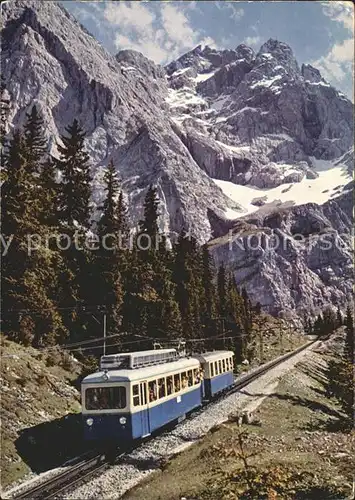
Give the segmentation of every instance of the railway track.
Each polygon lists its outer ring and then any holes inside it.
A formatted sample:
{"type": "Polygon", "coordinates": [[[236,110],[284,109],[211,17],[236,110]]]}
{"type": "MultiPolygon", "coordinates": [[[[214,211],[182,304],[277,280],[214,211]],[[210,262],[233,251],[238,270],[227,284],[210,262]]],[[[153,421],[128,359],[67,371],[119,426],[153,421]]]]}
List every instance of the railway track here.
{"type": "MultiPolygon", "coordinates": [[[[12,497],[15,500],[26,499],[47,500],[52,499],[102,472],[106,469],[110,467],[111,461],[104,453],[97,453],[95,455],[80,461],[62,472],[35,486],[12,497]]],[[[208,403],[203,404],[204,409],[209,405],[222,400],[232,394],[238,391],[270,370],[275,367],[311,346],[315,341],[310,341],[297,349],[263,365],[249,373],[239,377],[231,388],[225,391],[208,403]]],[[[140,446],[143,441],[139,441],[128,448],[119,450],[115,456],[113,461],[117,461],[140,446]]],[[[152,439],[166,431],[166,426],[162,430],[153,434],[147,439],[152,439]]]]}

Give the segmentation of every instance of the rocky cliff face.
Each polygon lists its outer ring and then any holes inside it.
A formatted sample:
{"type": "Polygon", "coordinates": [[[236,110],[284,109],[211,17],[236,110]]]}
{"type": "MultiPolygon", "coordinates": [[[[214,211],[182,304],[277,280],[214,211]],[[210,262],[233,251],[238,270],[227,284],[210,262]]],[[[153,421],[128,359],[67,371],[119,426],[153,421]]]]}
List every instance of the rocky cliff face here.
{"type": "Polygon", "coordinates": [[[247,218],[240,219],[234,227],[230,228],[229,235],[218,238],[210,243],[211,252],[218,263],[224,262],[233,273],[241,286],[245,286],[253,301],[260,302],[263,309],[273,314],[296,311],[300,316],[314,314],[326,304],[343,306],[352,301],[353,255],[351,248],[351,220],[353,193],[350,185],[348,190],[339,197],[320,206],[313,203],[266,213],[261,209],[247,218]]]}
{"type": "MultiPolygon", "coordinates": [[[[312,167],[312,157],[327,160],[337,159],[353,146],[353,105],[344,95],[326,83],[316,68],[306,65],[300,68],[290,48],[284,43],[271,39],[262,46],[257,54],[243,44],[234,51],[217,52],[207,47],[203,50],[199,47],[167,67],[171,89],[168,100],[179,125],[186,135],[195,135],[191,141],[195,150],[198,139],[194,133],[196,129],[200,131],[202,149],[208,135],[212,146],[215,140],[224,143],[233,154],[234,159],[245,158],[245,150],[249,152],[251,161],[246,173],[245,182],[258,187],[273,187],[289,181],[283,179],[283,164],[291,165],[294,173],[299,172],[298,180],[307,172],[306,166],[312,167]],[[273,169],[261,183],[260,176],[267,165],[273,169]]],[[[226,171],[230,163],[230,154],[223,154],[214,146],[217,155],[212,170],[219,170],[222,155],[225,159],[226,171]]],[[[223,179],[243,183],[242,179],[236,179],[225,174],[223,179]]],[[[206,170],[203,159],[196,158],[197,162],[206,170]]]]}
{"type": "Polygon", "coordinates": [[[194,227],[197,237],[202,241],[210,238],[211,229],[207,214],[207,207],[222,217],[229,200],[193,159],[190,153],[171,126],[164,97],[167,93],[164,69],[157,66],[140,54],[124,50],[116,58],[107,53],[93,37],[89,34],[60,5],[50,2],[29,1],[11,1],[3,7],[2,60],[2,71],[11,100],[10,121],[15,125],[21,124],[28,109],[36,102],[44,116],[48,135],[52,143],[52,152],[56,154],[56,146],[67,125],[76,117],[87,133],[86,145],[91,156],[95,175],[95,202],[102,196],[101,187],[102,168],[112,157],[121,175],[124,189],[130,203],[132,220],[137,221],[141,216],[142,203],[147,187],[152,183],[157,184],[162,202],[161,228],[167,231],[178,232],[182,225],[194,227]]]}
{"type": "Polygon", "coordinates": [[[150,183],[157,185],[161,203],[161,229],[175,235],[182,227],[190,228],[201,243],[220,236],[210,245],[218,262],[225,261],[234,270],[236,277],[267,310],[275,313],[282,308],[299,311],[304,307],[314,309],[334,299],[346,303],[349,291],[349,233],[351,214],[349,187],[353,158],[353,105],[346,97],[328,84],[315,67],[298,64],[290,47],[270,38],[257,53],[243,44],[233,50],[217,50],[199,46],[163,68],[135,51],[125,49],[113,57],[70,15],[59,4],[29,0],[13,0],[2,8],[2,71],[11,103],[9,120],[13,127],[22,124],[26,112],[35,103],[42,110],[53,155],[65,127],[77,117],[87,133],[86,147],[91,156],[94,175],[94,200],[97,204],[102,198],[102,169],[112,157],[123,180],[123,189],[128,199],[133,225],[141,218],[143,197],[150,183]],[[264,237],[257,249],[226,248],[223,233],[238,225],[264,237]],[[320,247],[319,232],[314,236],[313,225],[345,244],[326,254],[320,247]],[[276,235],[288,241],[286,249],[268,249],[264,245],[276,235]],[[312,248],[304,249],[294,236],[297,231],[306,234],[312,248]]]}

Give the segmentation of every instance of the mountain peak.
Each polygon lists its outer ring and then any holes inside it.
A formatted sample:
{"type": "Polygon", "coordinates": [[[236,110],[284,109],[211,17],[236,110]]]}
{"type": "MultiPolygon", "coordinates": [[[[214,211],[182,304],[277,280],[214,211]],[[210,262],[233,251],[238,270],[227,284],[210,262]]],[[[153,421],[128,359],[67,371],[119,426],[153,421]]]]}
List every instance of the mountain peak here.
{"type": "Polygon", "coordinates": [[[254,50],[250,47],[244,44],[239,44],[235,50],[238,56],[238,58],[244,59],[249,62],[250,62],[255,58],[255,54],[254,50]]]}
{"type": "Polygon", "coordinates": [[[290,46],[287,44],[276,39],[271,38],[262,45],[257,55],[257,57],[265,54],[269,54],[281,65],[295,73],[299,73],[299,67],[296,59],[290,46]]]}
{"type": "Polygon", "coordinates": [[[117,61],[121,64],[126,65],[127,69],[131,68],[135,68],[137,69],[146,75],[155,78],[162,78],[165,76],[165,72],[162,67],[146,57],[141,53],[135,50],[129,49],[125,49],[119,51],[115,56],[117,61]]]}

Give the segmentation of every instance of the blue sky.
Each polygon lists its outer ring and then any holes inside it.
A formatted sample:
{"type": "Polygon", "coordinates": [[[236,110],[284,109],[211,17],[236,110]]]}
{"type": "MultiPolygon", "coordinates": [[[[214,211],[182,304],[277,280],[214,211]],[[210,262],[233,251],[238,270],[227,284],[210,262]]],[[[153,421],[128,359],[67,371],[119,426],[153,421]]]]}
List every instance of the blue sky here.
{"type": "Polygon", "coordinates": [[[348,96],[353,99],[352,67],[354,55],[353,38],[354,9],[351,2],[340,2],[334,1],[254,2],[200,1],[122,1],[118,2],[92,1],[78,2],[67,0],[61,2],[110,52],[117,53],[120,49],[131,48],[139,51],[157,63],[165,64],[201,43],[220,48],[234,48],[241,43],[245,43],[257,50],[268,38],[274,38],[287,43],[291,46],[299,63],[309,63],[320,69],[324,78],[348,96]]]}

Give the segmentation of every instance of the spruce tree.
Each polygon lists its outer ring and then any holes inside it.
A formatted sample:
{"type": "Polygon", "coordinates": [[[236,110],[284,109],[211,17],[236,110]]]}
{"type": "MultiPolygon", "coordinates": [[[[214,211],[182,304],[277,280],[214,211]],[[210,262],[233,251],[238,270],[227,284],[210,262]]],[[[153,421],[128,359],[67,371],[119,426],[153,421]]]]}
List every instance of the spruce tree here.
{"type": "Polygon", "coordinates": [[[226,271],[224,265],[220,265],[220,266],[218,270],[217,282],[218,304],[218,313],[221,318],[224,318],[226,314],[227,287],[226,271]]]}
{"type": "Polygon", "coordinates": [[[213,323],[216,315],[215,290],[213,268],[213,262],[207,246],[205,243],[202,248],[202,255],[201,259],[202,265],[202,290],[201,305],[202,321],[205,326],[205,330],[208,335],[213,335],[213,323]]]}
{"type": "MultiPolygon", "coordinates": [[[[5,181],[2,187],[1,205],[2,225],[2,232],[4,236],[17,235],[21,226],[21,221],[27,218],[27,223],[31,224],[29,217],[26,217],[29,207],[28,206],[30,202],[29,193],[30,180],[28,174],[23,137],[20,135],[19,131],[15,131],[13,136],[9,143],[8,149],[5,155],[5,181]]],[[[30,228],[26,226],[25,231],[35,229],[32,224],[30,228]]]]}
{"type": "Polygon", "coordinates": [[[34,105],[29,113],[26,113],[26,122],[24,126],[24,140],[26,151],[26,156],[28,164],[29,173],[39,175],[40,169],[40,161],[43,159],[47,149],[47,141],[44,135],[44,122],[42,117],[38,111],[36,105],[34,105]]]}
{"type": "MultiPolygon", "coordinates": [[[[92,300],[92,293],[91,252],[83,244],[87,237],[87,232],[90,227],[91,208],[90,204],[91,192],[91,181],[89,156],[84,147],[85,134],[75,118],[73,123],[66,128],[67,135],[61,137],[64,146],[57,146],[61,157],[56,162],[61,178],[58,187],[58,216],[60,231],[63,236],[63,245],[69,240],[69,245],[61,254],[63,261],[63,269],[60,275],[60,300],[61,306],[67,309],[76,308],[82,311],[82,306],[92,300]]],[[[92,319],[83,312],[78,313],[74,309],[65,315],[65,325],[71,333],[71,340],[79,340],[88,336],[89,324],[92,324],[92,319]]]]}
{"type": "Polygon", "coordinates": [[[102,212],[98,225],[98,234],[103,235],[117,233],[118,229],[117,212],[117,198],[120,186],[116,170],[112,160],[111,159],[106,170],[103,178],[105,186],[104,190],[106,194],[103,204],[99,208],[102,212]]]}
{"type": "Polygon", "coordinates": [[[24,139],[19,133],[15,133],[9,145],[9,150],[6,156],[6,180],[3,187],[2,200],[2,225],[3,235],[13,237],[9,251],[2,261],[3,331],[14,339],[26,344],[31,343],[37,346],[48,344],[64,338],[65,332],[55,301],[56,293],[55,289],[57,268],[56,263],[57,255],[45,247],[43,240],[46,233],[38,218],[38,214],[33,209],[35,204],[32,195],[33,178],[28,168],[27,150],[24,139]],[[35,248],[29,247],[28,242],[34,238],[36,243],[35,248]]]}
{"type": "Polygon", "coordinates": [[[49,227],[58,227],[59,224],[57,207],[58,201],[58,184],[56,180],[56,164],[52,157],[48,157],[41,166],[38,183],[40,187],[40,213],[39,217],[40,223],[49,227]]]}
{"type": "Polygon", "coordinates": [[[121,308],[123,300],[123,287],[121,274],[124,270],[125,257],[126,251],[120,247],[120,231],[128,226],[125,217],[126,211],[122,200],[119,206],[119,191],[120,185],[115,167],[111,159],[104,175],[105,189],[106,194],[103,204],[98,208],[103,211],[97,225],[97,232],[101,240],[99,248],[95,253],[91,264],[93,277],[93,299],[94,303],[101,302],[105,304],[108,316],[107,325],[111,331],[116,332],[120,329],[121,323],[121,308]]]}
{"type": "Polygon", "coordinates": [[[128,242],[130,230],[129,231],[128,216],[128,212],[123,196],[123,192],[121,188],[118,196],[117,207],[116,214],[117,212],[117,224],[118,230],[120,234],[120,245],[124,249],[128,249],[128,242]]]}
{"type": "MultiPolygon", "coordinates": [[[[158,210],[159,204],[159,200],[157,194],[157,188],[152,185],[150,185],[145,198],[144,205],[144,218],[140,221],[139,225],[140,229],[140,234],[146,234],[149,238],[151,245],[150,250],[154,252],[157,248],[157,240],[159,232],[158,220],[159,214],[158,210]]],[[[149,244],[143,239],[141,239],[142,243],[144,247],[149,244]]]]}
{"type": "Polygon", "coordinates": [[[203,294],[203,289],[201,271],[201,258],[197,243],[194,237],[188,236],[184,230],[180,234],[174,248],[173,280],[176,285],[176,292],[175,296],[178,304],[182,320],[183,335],[187,338],[192,336],[200,338],[202,330],[202,311],[201,298],[203,294]]]}
{"type": "Polygon", "coordinates": [[[75,118],[73,123],[65,129],[68,135],[61,136],[63,146],[59,145],[60,159],[57,163],[58,168],[62,175],[61,182],[59,188],[59,215],[63,226],[72,229],[78,226],[87,230],[90,226],[90,213],[91,181],[89,157],[84,147],[85,134],[75,118]]]}

